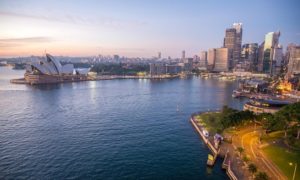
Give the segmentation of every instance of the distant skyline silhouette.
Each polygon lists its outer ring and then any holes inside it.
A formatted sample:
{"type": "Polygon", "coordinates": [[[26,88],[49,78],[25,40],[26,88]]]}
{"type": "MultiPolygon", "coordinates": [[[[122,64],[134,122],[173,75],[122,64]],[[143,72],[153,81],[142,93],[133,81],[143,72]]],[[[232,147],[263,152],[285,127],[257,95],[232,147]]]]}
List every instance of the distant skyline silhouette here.
{"type": "Polygon", "coordinates": [[[131,0],[89,1],[73,1],[69,0],[55,1],[20,0],[18,1],[0,0],[0,57],[9,57],[35,55],[42,55],[46,51],[54,55],[77,56],[111,55],[116,54],[129,57],[148,57],[157,56],[158,51],[162,53],[163,58],[171,57],[176,58],[181,56],[181,51],[185,49],[187,57],[199,55],[201,51],[222,46],[226,28],[231,27],[234,22],[243,22],[243,38],[242,43],[262,43],[266,33],[281,30],[280,44],[286,49],[288,43],[300,44],[300,25],[299,21],[300,13],[300,1],[296,0],[270,0],[262,1],[258,0],[246,1],[231,0],[225,1],[218,0],[202,1],[157,0],[145,1],[131,0]]]}

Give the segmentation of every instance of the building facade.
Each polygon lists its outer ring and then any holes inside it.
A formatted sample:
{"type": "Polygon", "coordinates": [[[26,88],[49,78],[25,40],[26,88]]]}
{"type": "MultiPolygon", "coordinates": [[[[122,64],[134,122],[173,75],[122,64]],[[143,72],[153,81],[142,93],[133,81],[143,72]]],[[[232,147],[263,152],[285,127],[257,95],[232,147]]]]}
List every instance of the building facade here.
{"type": "Polygon", "coordinates": [[[185,52],[185,51],[184,49],[182,52],[181,60],[183,61],[186,57],[185,52]]]}
{"type": "Polygon", "coordinates": [[[200,67],[207,67],[207,51],[202,51],[200,54],[200,67]]]}
{"type": "Polygon", "coordinates": [[[248,66],[246,69],[248,71],[257,71],[258,63],[258,44],[256,43],[250,43],[248,44],[244,44],[242,47],[241,53],[241,57],[242,63],[248,66]]]}
{"type": "Polygon", "coordinates": [[[216,49],[212,48],[213,49],[209,49],[207,55],[207,66],[208,70],[213,70],[215,62],[216,49]]]}
{"type": "Polygon", "coordinates": [[[269,73],[272,75],[274,70],[273,65],[274,67],[274,49],[278,46],[280,34],[280,32],[271,32],[266,34],[264,43],[263,58],[263,72],[265,73],[269,73]]]}
{"type": "Polygon", "coordinates": [[[236,64],[240,61],[241,57],[241,53],[242,37],[242,23],[234,23],[232,27],[233,28],[227,28],[225,32],[225,36],[224,40],[223,47],[228,48],[229,54],[229,67],[230,69],[234,68],[236,64]]]}
{"type": "Polygon", "coordinates": [[[227,48],[217,48],[215,51],[215,56],[214,71],[221,72],[228,71],[229,69],[229,49],[227,48]]]}
{"type": "Polygon", "coordinates": [[[166,74],[166,65],[162,63],[151,63],[150,66],[150,76],[160,76],[164,74],[166,74]]]}
{"type": "Polygon", "coordinates": [[[287,75],[286,73],[287,78],[289,78],[297,74],[300,74],[300,45],[296,45],[292,44],[288,46],[287,53],[288,62],[287,71],[287,75]]]}

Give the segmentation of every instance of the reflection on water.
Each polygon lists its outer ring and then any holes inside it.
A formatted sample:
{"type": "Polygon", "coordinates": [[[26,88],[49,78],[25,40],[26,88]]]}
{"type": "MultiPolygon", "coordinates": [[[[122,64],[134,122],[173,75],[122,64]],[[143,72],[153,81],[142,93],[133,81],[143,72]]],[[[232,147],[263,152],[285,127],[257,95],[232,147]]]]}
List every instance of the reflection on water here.
{"type": "Polygon", "coordinates": [[[12,67],[0,66],[0,91],[3,90],[27,90],[29,87],[27,85],[11,84],[10,81],[12,79],[23,78],[24,76],[25,70],[12,70],[12,67]]]}
{"type": "Polygon", "coordinates": [[[5,67],[0,67],[1,72],[0,85],[0,179],[143,179],[227,179],[226,174],[222,171],[220,160],[211,170],[206,167],[207,155],[209,151],[199,138],[188,120],[193,112],[219,109],[225,104],[241,109],[244,100],[233,99],[230,94],[236,86],[236,82],[228,82],[211,79],[206,80],[196,77],[184,79],[158,80],[135,80],[87,81],[83,82],[32,86],[24,85],[13,85],[9,83],[9,79],[23,76],[23,71],[15,71],[5,67]]]}

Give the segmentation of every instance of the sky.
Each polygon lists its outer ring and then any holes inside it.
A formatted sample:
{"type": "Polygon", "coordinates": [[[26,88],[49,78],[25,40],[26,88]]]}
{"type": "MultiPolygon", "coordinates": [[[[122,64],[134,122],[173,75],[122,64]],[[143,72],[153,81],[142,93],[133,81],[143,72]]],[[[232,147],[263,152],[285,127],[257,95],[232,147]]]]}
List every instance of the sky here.
{"type": "Polygon", "coordinates": [[[266,33],[281,30],[280,43],[286,48],[288,43],[300,44],[300,0],[251,0],[246,1],[234,0],[108,0],[16,0],[0,0],[0,57],[11,57],[35,55],[42,55],[46,52],[58,56],[80,56],[111,55],[117,54],[121,56],[134,57],[150,57],[157,56],[158,52],[162,52],[162,57],[180,57],[182,49],[186,51],[186,56],[199,55],[201,51],[222,46],[226,28],[230,28],[234,22],[243,22],[243,43],[262,43],[266,33]]]}

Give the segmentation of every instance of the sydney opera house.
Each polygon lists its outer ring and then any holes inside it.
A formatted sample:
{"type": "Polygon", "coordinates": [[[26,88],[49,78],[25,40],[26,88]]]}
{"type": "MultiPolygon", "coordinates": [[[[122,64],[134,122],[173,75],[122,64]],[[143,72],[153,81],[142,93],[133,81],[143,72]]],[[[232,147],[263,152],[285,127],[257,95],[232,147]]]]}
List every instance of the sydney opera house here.
{"type": "Polygon", "coordinates": [[[89,71],[89,69],[74,69],[74,65],[73,64],[69,64],[63,65],[57,60],[52,56],[50,54],[46,54],[46,58],[45,59],[38,62],[32,62],[26,66],[26,72],[24,76],[25,82],[29,84],[44,84],[53,83],[68,82],[81,81],[88,80],[88,78],[87,74],[89,71]]]}

